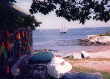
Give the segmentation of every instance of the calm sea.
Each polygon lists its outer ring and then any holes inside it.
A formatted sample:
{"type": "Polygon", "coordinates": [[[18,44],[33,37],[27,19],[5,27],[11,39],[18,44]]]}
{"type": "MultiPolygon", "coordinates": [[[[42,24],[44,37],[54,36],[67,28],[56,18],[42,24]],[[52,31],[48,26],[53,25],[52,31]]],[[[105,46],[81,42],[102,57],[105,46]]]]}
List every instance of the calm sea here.
{"type": "Polygon", "coordinates": [[[77,39],[85,38],[87,35],[91,35],[103,33],[110,32],[110,27],[98,27],[94,28],[80,28],[68,29],[67,33],[63,34],[59,32],[61,31],[58,29],[51,29],[47,30],[46,28],[46,30],[42,29],[33,31],[33,49],[48,49],[61,51],[66,52],[71,51],[75,51],[84,50],[89,48],[91,47],[85,46],[81,46],[78,44],[78,40],[77,39]]]}

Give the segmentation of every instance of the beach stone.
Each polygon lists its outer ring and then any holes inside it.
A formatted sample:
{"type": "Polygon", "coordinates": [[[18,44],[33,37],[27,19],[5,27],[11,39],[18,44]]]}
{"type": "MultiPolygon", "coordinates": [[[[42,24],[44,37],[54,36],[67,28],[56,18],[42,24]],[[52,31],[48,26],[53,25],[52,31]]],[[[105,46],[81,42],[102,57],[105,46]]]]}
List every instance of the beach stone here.
{"type": "Polygon", "coordinates": [[[85,51],[81,51],[81,57],[84,58],[90,58],[90,57],[89,53],[85,51]]]}
{"type": "Polygon", "coordinates": [[[73,58],[76,59],[82,59],[81,54],[82,53],[73,53],[73,58]]]}
{"type": "Polygon", "coordinates": [[[79,40],[79,44],[85,46],[96,45],[94,46],[101,45],[110,45],[110,36],[105,36],[93,35],[89,35],[89,37],[88,35],[86,39],[81,39],[79,40]]]}
{"type": "Polygon", "coordinates": [[[73,73],[68,73],[64,75],[61,79],[102,79],[104,78],[100,75],[96,74],[84,73],[83,72],[77,73],[71,72],[73,73]]]}

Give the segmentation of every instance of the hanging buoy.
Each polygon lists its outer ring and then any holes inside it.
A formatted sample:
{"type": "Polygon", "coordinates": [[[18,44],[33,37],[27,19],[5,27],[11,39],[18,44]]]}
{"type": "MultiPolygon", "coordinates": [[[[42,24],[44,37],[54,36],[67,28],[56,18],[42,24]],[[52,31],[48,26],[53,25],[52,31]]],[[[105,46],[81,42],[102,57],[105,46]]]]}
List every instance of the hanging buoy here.
{"type": "Polygon", "coordinates": [[[21,39],[20,32],[17,32],[16,35],[16,40],[20,40],[21,39]]]}

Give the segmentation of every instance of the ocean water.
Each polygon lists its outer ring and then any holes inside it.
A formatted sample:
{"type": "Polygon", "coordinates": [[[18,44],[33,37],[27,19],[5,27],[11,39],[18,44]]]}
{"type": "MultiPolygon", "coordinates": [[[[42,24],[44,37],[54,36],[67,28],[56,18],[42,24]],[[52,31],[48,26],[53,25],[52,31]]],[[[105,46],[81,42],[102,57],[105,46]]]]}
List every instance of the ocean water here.
{"type": "Polygon", "coordinates": [[[78,39],[85,38],[89,35],[91,35],[103,33],[110,32],[110,27],[97,27],[95,28],[78,28],[68,29],[67,33],[63,34],[59,32],[61,31],[58,29],[45,29],[47,30],[42,29],[33,31],[33,48],[34,50],[39,49],[48,49],[60,51],[66,52],[70,51],[68,52],[73,51],[79,51],[88,49],[92,46],[80,46],[78,43],[78,39]]]}

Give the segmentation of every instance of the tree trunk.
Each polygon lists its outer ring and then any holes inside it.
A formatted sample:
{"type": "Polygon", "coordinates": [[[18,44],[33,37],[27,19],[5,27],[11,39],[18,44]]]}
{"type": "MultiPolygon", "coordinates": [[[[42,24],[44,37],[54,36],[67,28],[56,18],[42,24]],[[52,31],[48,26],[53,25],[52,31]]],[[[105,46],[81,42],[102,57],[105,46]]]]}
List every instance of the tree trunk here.
{"type": "Polygon", "coordinates": [[[26,29],[19,29],[15,31],[0,31],[0,73],[5,74],[3,73],[7,74],[8,72],[8,75],[11,71],[10,72],[11,67],[16,61],[19,57],[24,55],[29,54],[31,53],[32,41],[32,30],[26,29]]]}

